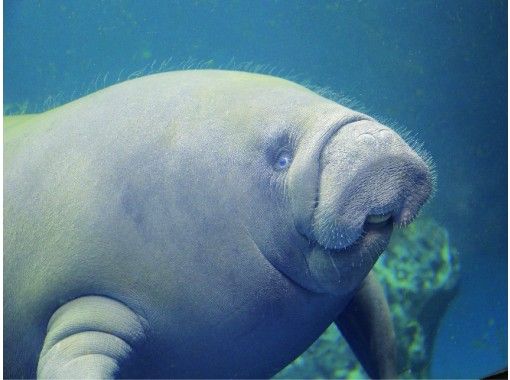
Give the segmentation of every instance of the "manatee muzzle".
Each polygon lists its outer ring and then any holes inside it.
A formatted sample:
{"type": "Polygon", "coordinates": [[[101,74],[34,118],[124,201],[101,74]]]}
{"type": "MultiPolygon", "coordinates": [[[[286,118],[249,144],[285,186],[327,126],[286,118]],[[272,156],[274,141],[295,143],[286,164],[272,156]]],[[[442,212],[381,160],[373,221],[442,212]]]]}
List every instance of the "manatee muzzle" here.
{"type": "Polygon", "coordinates": [[[316,206],[312,219],[311,238],[324,248],[332,250],[341,250],[354,244],[368,232],[389,223],[405,225],[411,222],[430,195],[433,185],[433,176],[426,162],[394,131],[374,121],[364,120],[345,125],[332,136],[320,154],[320,173],[316,206]]]}

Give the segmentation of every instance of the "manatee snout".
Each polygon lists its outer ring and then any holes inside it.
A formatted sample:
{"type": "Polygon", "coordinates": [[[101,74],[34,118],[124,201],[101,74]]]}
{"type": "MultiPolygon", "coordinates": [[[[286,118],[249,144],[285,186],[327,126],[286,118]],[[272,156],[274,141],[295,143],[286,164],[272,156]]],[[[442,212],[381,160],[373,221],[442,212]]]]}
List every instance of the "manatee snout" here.
{"type": "Polygon", "coordinates": [[[407,225],[412,220],[429,197],[433,187],[433,176],[429,167],[423,158],[416,152],[394,131],[376,122],[367,120],[351,123],[341,128],[328,142],[321,153],[320,162],[320,182],[317,206],[313,216],[313,232],[315,239],[320,245],[329,249],[343,249],[355,243],[364,234],[385,224],[407,225]]]}

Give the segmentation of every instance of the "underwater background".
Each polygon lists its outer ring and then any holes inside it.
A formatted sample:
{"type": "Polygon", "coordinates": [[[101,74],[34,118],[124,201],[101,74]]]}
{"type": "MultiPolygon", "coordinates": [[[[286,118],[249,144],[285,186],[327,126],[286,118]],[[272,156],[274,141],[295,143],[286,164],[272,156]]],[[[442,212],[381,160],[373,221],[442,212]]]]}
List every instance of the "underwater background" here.
{"type": "Polygon", "coordinates": [[[508,308],[507,279],[507,182],[507,117],[507,2],[452,0],[443,2],[398,0],[384,1],[154,1],[48,1],[4,0],[4,114],[43,111],[122,80],[161,70],[204,67],[248,67],[299,81],[330,88],[351,100],[350,106],[409,131],[433,157],[438,175],[437,194],[422,213],[448,230],[449,243],[459,252],[460,275],[458,292],[447,308],[438,330],[433,349],[430,375],[437,378],[473,378],[486,375],[507,365],[508,308]]]}

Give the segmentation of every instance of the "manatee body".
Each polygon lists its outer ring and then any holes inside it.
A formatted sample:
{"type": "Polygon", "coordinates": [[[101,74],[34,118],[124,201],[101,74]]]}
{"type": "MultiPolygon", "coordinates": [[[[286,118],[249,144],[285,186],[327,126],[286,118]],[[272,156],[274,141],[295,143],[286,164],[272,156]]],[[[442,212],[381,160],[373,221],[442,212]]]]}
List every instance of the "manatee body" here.
{"type": "Polygon", "coordinates": [[[206,70],[157,74],[121,83],[41,114],[5,119],[4,144],[4,377],[131,377],[164,378],[271,377],[306,349],[335,320],[371,376],[394,376],[394,335],[383,294],[369,272],[389,240],[393,224],[404,225],[411,221],[430,194],[433,178],[427,164],[396,133],[371,118],[326,99],[301,86],[279,78],[249,73],[206,70]]]}

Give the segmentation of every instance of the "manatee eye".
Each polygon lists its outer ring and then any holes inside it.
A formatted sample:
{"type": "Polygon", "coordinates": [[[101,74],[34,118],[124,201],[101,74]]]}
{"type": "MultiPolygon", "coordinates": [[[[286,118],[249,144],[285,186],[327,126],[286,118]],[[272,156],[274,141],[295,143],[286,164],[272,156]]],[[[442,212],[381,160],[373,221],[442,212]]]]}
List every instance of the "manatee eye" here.
{"type": "Polygon", "coordinates": [[[275,163],[275,169],[280,171],[283,170],[287,169],[290,165],[291,161],[291,157],[290,153],[286,152],[282,152],[278,157],[275,163]]]}

